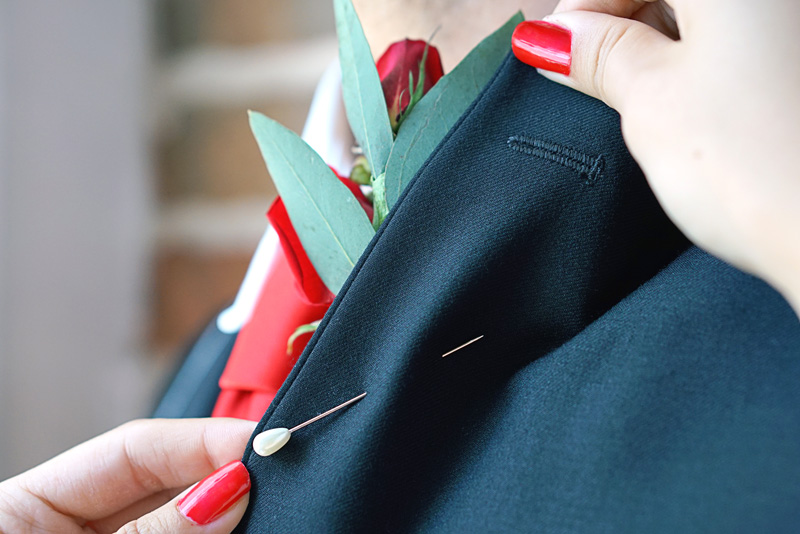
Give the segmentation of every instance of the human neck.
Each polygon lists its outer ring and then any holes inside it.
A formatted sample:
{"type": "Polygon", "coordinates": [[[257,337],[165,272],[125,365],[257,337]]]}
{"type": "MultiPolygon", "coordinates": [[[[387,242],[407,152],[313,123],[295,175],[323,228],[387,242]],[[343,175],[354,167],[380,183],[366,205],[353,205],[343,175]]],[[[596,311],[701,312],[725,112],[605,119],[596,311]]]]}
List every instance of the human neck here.
{"type": "Polygon", "coordinates": [[[353,0],[372,50],[376,58],[393,42],[408,38],[428,40],[436,31],[433,43],[439,51],[446,71],[450,70],[478,43],[501,25],[517,11],[522,9],[527,18],[540,18],[552,11],[558,0],[353,0]]]}

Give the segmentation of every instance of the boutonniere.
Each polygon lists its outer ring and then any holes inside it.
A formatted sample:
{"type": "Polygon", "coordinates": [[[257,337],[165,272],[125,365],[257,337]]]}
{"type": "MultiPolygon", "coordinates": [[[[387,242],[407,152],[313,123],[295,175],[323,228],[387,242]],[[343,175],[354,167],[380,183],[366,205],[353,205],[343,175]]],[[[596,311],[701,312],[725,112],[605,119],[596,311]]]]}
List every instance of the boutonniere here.
{"type": "Polygon", "coordinates": [[[437,49],[428,42],[408,39],[394,44],[375,62],[361,25],[350,0],[334,0],[344,100],[348,121],[362,154],[349,177],[341,177],[295,133],[260,113],[250,111],[250,125],[280,197],[270,212],[270,219],[280,235],[284,250],[290,258],[300,286],[311,300],[325,300],[339,291],[360,256],[413,176],[494,73],[510,48],[511,33],[523,17],[520,12],[478,45],[448,74],[444,74],[437,49]],[[360,184],[368,192],[363,196],[360,184]]]}

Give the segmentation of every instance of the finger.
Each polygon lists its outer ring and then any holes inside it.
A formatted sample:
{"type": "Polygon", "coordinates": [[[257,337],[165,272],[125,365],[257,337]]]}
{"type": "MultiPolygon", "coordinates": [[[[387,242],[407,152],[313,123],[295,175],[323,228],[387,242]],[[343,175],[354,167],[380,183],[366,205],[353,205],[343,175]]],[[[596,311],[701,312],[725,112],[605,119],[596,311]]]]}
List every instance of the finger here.
{"type": "Polygon", "coordinates": [[[673,40],[677,40],[681,38],[680,29],[673,9],[664,2],[646,4],[630,18],[643,23],[653,28],[673,40]]]}
{"type": "Polygon", "coordinates": [[[139,534],[143,533],[160,534],[230,534],[236,526],[245,512],[249,499],[250,480],[246,469],[241,461],[234,461],[217,470],[182,495],[154,511],[126,524],[118,530],[118,534],[139,534]]]}
{"type": "Polygon", "coordinates": [[[673,8],[675,0],[562,0],[555,9],[555,13],[574,11],[587,11],[606,14],[622,18],[628,18],[642,22],[675,40],[678,39],[680,33],[673,8]]]}
{"type": "Polygon", "coordinates": [[[512,37],[512,48],[517,58],[537,68],[550,79],[571,87],[602,100],[612,107],[622,111],[629,94],[636,89],[637,81],[662,65],[669,48],[676,44],[669,38],[640,22],[599,13],[577,11],[554,14],[541,21],[525,21],[516,28],[512,37]]]}
{"type": "Polygon", "coordinates": [[[97,533],[114,532],[125,524],[146,514],[162,506],[184,492],[188,488],[182,488],[178,489],[171,489],[162,491],[149,496],[120,510],[109,516],[104,518],[90,521],[85,525],[97,533]]]}
{"type": "Polygon", "coordinates": [[[647,6],[649,4],[664,3],[672,9],[680,12],[683,14],[694,9],[697,4],[706,4],[710,1],[697,2],[697,0],[561,0],[554,10],[554,13],[577,10],[598,12],[620,17],[630,17],[640,9],[647,6]]]}
{"type": "Polygon", "coordinates": [[[54,509],[66,515],[92,520],[109,516],[149,496],[168,489],[186,487],[220,466],[240,458],[256,423],[237,419],[218,418],[214,419],[144,420],[128,423],[75,447],[20,476],[19,483],[54,509]]]}
{"type": "Polygon", "coordinates": [[[644,6],[648,4],[654,3],[658,0],[561,0],[554,10],[554,13],[573,11],[589,11],[608,14],[614,16],[628,18],[644,6]]]}

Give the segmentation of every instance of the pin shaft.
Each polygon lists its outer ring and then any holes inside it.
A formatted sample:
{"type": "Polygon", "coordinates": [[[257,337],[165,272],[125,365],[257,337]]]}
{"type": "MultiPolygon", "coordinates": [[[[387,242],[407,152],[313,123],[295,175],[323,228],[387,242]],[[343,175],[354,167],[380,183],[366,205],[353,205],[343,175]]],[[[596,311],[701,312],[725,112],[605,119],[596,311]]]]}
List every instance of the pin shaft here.
{"type": "Polygon", "coordinates": [[[442,355],[443,358],[454,353],[479,340],[483,338],[485,336],[483,335],[480,336],[475,338],[461,345],[442,355]]]}
{"type": "Polygon", "coordinates": [[[289,434],[323,418],[342,408],[343,408],[365,397],[367,393],[365,392],[317,416],[290,429],[289,430],[289,434]]]}

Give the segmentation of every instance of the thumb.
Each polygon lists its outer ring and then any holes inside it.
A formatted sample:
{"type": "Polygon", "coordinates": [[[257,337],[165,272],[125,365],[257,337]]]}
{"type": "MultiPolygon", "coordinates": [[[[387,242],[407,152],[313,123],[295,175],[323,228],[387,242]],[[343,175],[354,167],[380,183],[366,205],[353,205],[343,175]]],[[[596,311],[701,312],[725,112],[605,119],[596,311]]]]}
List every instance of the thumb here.
{"type": "Polygon", "coordinates": [[[540,21],[526,21],[519,24],[512,35],[512,49],[518,59],[538,69],[546,77],[602,100],[612,107],[621,111],[631,91],[635,89],[637,78],[660,63],[667,48],[675,42],[644,23],[601,13],[582,11],[567,11],[551,15],[540,21]]]}
{"type": "Polygon", "coordinates": [[[234,461],[223,466],[171,501],[154,511],[124,525],[117,534],[230,534],[242,518],[249,501],[250,479],[246,468],[241,461],[234,461]]]}

